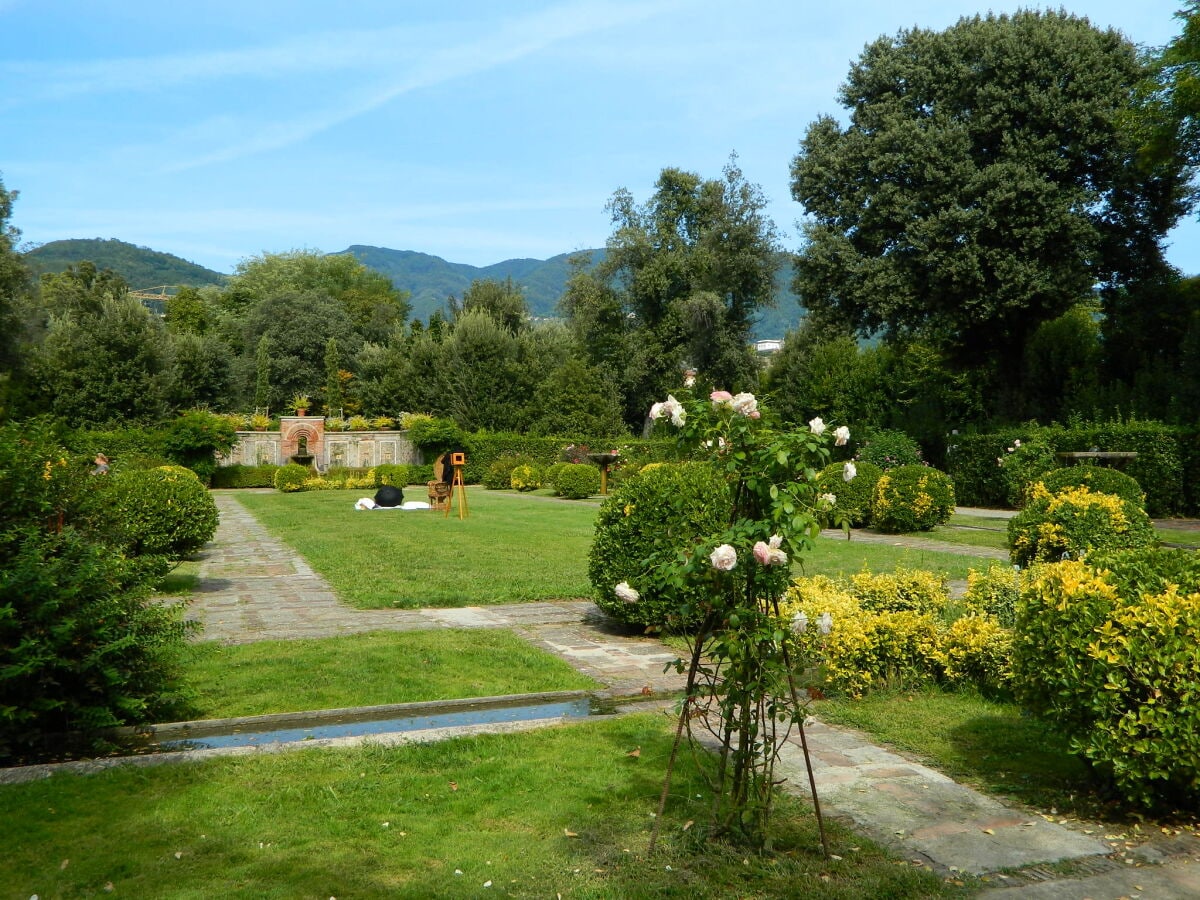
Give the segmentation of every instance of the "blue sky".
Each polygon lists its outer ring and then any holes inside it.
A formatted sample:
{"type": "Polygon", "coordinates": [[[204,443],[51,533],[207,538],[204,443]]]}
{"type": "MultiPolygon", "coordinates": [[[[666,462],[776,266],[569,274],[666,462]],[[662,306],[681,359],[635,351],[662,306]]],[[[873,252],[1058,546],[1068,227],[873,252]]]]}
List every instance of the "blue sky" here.
{"type": "MultiPolygon", "coordinates": [[[[835,95],[852,62],[873,38],[914,26],[941,29],[965,15],[1046,5],[1004,0],[850,0],[841,3],[806,0],[517,0],[444,3],[217,0],[196,3],[0,0],[0,179],[20,193],[12,220],[29,243],[76,237],[115,238],[169,252],[225,273],[250,255],[307,247],[333,253],[355,243],[429,252],[455,262],[485,265],[514,257],[542,257],[602,245],[612,229],[604,204],[620,186],[645,201],[661,168],[673,165],[715,178],[734,150],[748,179],[762,187],[787,249],[796,249],[800,207],[788,195],[788,167],[806,127],[821,113],[843,114],[835,95]]],[[[1147,46],[1163,45],[1177,33],[1179,0],[1063,0],[1061,6],[1147,46]]],[[[1200,273],[1200,226],[1191,220],[1171,235],[1170,260],[1188,274],[1200,273]]]]}

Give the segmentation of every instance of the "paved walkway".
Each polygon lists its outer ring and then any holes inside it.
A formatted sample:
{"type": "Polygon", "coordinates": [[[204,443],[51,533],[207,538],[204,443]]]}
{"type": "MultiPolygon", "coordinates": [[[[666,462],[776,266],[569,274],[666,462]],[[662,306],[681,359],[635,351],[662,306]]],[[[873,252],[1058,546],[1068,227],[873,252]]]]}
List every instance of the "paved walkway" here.
{"type": "MultiPolygon", "coordinates": [[[[865,735],[813,721],[807,728],[819,795],[826,814],[839,817],[901,855],[907,864],[925,866],[952,878],[955,873],[983,876],[1000,887],[987,892],[1001,898],[1019,891],[1028,898],[1122,897],[1171,898],[1200,896],[1200,861],[1200,840],[1186,834],[1174,852],[1148,851],[1140,858],[1108,842],[978,793],[929,768],[871,743],[865,735]],[[1071,878],[1045,867],[1055,863],[1069,863],[1071,878]]],[[[231,494],[215,493],[222,520],[215,539],[203,552],[200,568],[201,583],[188,612],[204,625],[204,637],[232,643],[325,636],[369,631],[450,628],[510,628],[534,644],[561,657],[620,696],[681,690],[683,677],[662,670],[676,656],[655,640],[615,630],[590,602],[533,603],[451,609],[357,611],[337,600],[330,587],[286,546],[272,538],[231,494]]],[[[807,780],[797,736],[782,750],[781,772],[795,791],[807,794],[807,780]]],[[[922,547],[938,542],[855,533],[854,537],[922,547]]],[[[934,549],[978,555],[979,549],[948,544],[934,549]]]]}

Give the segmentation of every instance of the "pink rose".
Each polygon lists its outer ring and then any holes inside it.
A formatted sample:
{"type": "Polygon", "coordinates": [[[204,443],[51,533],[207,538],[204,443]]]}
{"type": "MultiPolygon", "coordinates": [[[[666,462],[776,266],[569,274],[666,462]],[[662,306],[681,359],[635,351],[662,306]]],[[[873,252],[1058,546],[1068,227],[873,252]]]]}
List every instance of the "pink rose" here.
{"type": "Polygon", "coordinates": [[[729,404],[733,399],[733,395],[727,391],[719,390],[711,392],[710,397],[714,408],[729,404]]]}

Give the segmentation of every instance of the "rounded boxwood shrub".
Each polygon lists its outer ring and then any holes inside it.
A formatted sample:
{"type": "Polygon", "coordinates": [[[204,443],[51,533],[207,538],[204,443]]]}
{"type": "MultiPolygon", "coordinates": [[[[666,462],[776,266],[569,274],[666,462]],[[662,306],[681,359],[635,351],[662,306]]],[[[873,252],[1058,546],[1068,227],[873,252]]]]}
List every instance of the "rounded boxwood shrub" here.
{"type": "Polygon", "coordinates": [[[1086,487],[1092,492],[1116,495],[1144,509],[1145,505],[1145,495],[1137,481],[1132,477],[1112,468],[1086,465],[1078,465],[1052,470],[1038,479],[1049,493],[1054,494],[1067,488],[1086,487]]]}
{"type": "Polygon", "coordinates": [[[818,476],[818,492],[833,494],[837,499],[830,518],[834,520],[845,516],[853,527],[861,527],[870,524],[871,505],[876,484],[884,470],[871,462],[861,461],[855,463],[857,475],[848,482],[844,479],[845,463],[841,462],[832,463],[822,469],[818,476]]]}
{"type": "Polygon", "coordinates": [[[1108,549],[1150,547],[1157,541],[1153,527],[1145,511],[1137,504],[1112,494],[1096,493],[1085,487],[1067,488],[1053,495],[1039,482],[1031,490],[1025,508],[1009,521],[1008,530],[1011,561],[1022,567],[1037,561],[1056,561],[1068,556],[1075,557],[1094,549],[1108,549]]]}
{"type": "Polygon", "coordinates": [[[512,471],[510,477],[510,484],[513,489],[524,492],[532,491],[541,487],[542,482],[540,469],[533,465],[523,464],[515,467],[512,471]]]}
{"type": "Polygon", "coordinates": [[[547,467],[543,473],[543,482],[545,486],[557,488],[557,479],[558,475],[564,468],[573,463],[561,462],[556,462],[547,467]]]}
{"type": "Polygon", "coordinates": [[[554,480],[555,493],[568,499],[584,499],[599,493],[601,484],[600,471],[596,466],[581,464],[562,464],[554,480]]]}
{"type": "Polygon", "coordinates": [[[856,462],[861,461],[871,463],[885,470],[908,465],[921,465],[923,461],[919,444],[912,438],[902,431],[883,429],[872,433],[861,446],[855,458],[856,462]]]}
{"type": "Polygon", "coordinates": [[[281,492],[293,492],[305,490],[305,483],[311,476],[311,472],[307,468],[295,463],[289,463],[279,468],[274,475],[274,487],[281,492]]]}
{"type": "Polygon", "coordinates": [[[929,530],[948,521],[954,510],[955,500],[952,482],[946,474],[934,468],[921,465],[904,465],[884,472],[876,484],[872,502],[872,521],[874,528],[887,533],[903,533],[929,530]]]}
{"type": "Polygon", "coordinates": [[[944,576],[923,570],[898,567],[891,573],[873,574],[865,571],[852,576],[848,579],[848,591],[859,602],[863,609],[873,612],[894,612],[909,611],[921,613],[938,613],[945,607],[949,597],[947,580],[944,576]]]}
{"type": "Polygon", "coordinates": [[[232,465],[219,467],[213,472],[212,484],[213,488],[233,488],[274,487],[274,475],[280,466],[270,464],[257,466],[241,465],[232,465]]]}
{"type": "Polygon", "coordinates": [[[131,551],[136,554],[158,554],[177,559],[197,550],[213,538],[218,522],[218,513],[214,500],[193,472],[181,473],[164,468],[127,471],[114,476],[109,494],[115,515],[131,551]]]}
{"type": "Polygon", "coordinates": [[[1200,601],[1200,559],[1193,551],[1165,550],[1101,551],[1086,560],[1068,560],[1039,567],[1023,589],[1015,630],[1012,662],[1014,691],[1018,702],[1068,735],[1072,749],[1108,776],[1126,800],[1148,806],[1164,802],[1172,808],[1193,808],[1200,799],[1200,704],[1195,701],[1195,685],[1200,682],[1200,601]]]}
{"type": "Polygon", "coordinates": [[[696,596],[672,600],[655,592],[644,576],[663,558],[671,558],[705,536],[725,528],[730,503],[729,488],[724,479],[708,464],[698,462],[678,464],[650,464],[618,487],[601,504],[589,558],[589,574],[596,603],[608,616],[627,624],[658,628],[671,624],[683,626],[689,623],[677,621],[677,604],[702,601],[702,589],[696,588],[696,596]],[[616,596],[615,586],[623,581],[641,594],[638,600],[631,603],[616,596]]]}

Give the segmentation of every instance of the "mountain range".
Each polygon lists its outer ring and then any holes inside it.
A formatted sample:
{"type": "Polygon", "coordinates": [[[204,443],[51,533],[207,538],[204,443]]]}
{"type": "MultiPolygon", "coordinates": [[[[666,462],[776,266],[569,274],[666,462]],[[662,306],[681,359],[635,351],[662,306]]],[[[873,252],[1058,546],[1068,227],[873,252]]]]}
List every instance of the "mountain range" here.
{"type": "MultiPolygon", "coordinates": [[[[511,259],[483,267],[450,262],[431,254],[354,244],[340,253],[353,255],[365,265],[389,277],[396,287],[409,293],[413,317],[426,321],[435,309],[447,310],[447,297],[461,297],[473,281],[483,279],[504,281],[509,278],[521,286],[533,317],[553,317],[570,274],[569,260],[576,254],[563,254],[546,259],[511,259]]],[[[24,253],[25,259],[36,274],[60,272],[85,260],[119,273],[135,291],[163,285],[222,285],[228,276],[167,253],[113,239],[72,239],[49,242],[24,253]]],[[[777,307],[762,310],[752,332],[756,338],[780,338],[799,324],[804,312],[790,288],[791,270],[790,257],[783,253],[776,283],[777,307]]],[[[604,258],[605,249],[580,251],[591,256],[593,266],[604,258]]]]}

